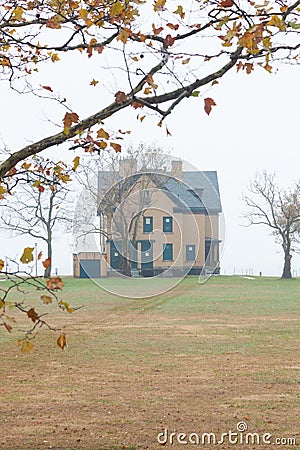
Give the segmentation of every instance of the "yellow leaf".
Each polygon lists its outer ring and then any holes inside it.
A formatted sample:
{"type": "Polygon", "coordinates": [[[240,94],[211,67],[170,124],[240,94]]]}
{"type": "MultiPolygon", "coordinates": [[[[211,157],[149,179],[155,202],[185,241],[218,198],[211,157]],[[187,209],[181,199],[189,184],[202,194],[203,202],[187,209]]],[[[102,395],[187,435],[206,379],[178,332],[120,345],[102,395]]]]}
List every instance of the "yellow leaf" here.
{"type": "Polygon", "coordinates": [[[21,256],[20,260],[23,264],[27,264],[32,261],[34,260],[33,254],[34,248],[28,247],[26,247],[23,252],[22,256],[21,256]]]}
{"type": "Polygon", "coordinates": [[[22,7],[19,6],[15,8],[12,15],[12,19],[17,21],[21,21],[22,20],[23,12],[24,12],[22,7]]]}
{"type": "Polygon", "coordinates": [[[132,35],[132,31],[130,29],[126,28],[124,28],[124,30],[123,28],[117,38],[117,40],[119,40],[123,42],[125,44],[127,41],[129,37],[130,36],[132,35]]]}
{"type": "Polygon", "coordinates": [[[5,304],[5,303],[0,297],[0,309],[2,309],[5,304]]]}
{"type": "Polygon", "coordinates": [[[58,338],[57,340],[57,344],[63,351],[64,349],[67,345],[66,340],[66,335],[63,331],[58,338]]]}
{"type": "Polygon", "coordinates": [[[44,304],[46,305],[52,303],[52,298],[50,296],[46,295],[43,295],[40,297],[44,304]]]}
{"type": "Polygon", "coordinates": [[[34,346],[34,343],[30,341],[26,340],[19,340],[18,343],[21,347],[21,349],[22,353],[26,353],[33,350],[34,346]]]}
{"type": "Polygon", "coordinates": [[[78,12],[80,20],[81,19],[86,20],[88,15],[88,11],[85,9],[80,9],[78,12]]]}
{"type": "Polygon", "coordinates": [[[110,9],[110,15],[112,18],[122,13],[123,9],[124,9],[123,6],[119,0],[113,4],[110,9]]]}
{"type": "Polygon", "coordinates": [[[73,171],[77,171],[76,170],[78,167],[80,163],[80,158],[81,157],[77,156],[73,159],[73,171]]]}
{"type": "Polygon", "coordinates": [[[61,60],[60,59],[57,53],[55,53],[51,55],[51,59],[53,63],[54,62],[61,60]]]}
{"type": "Polygon", "coordinates": [[[90,83],[90,85],[95,86],[100,82],[96,80],[94,78],[90,83]]]}
{"type": "Polygon", "coordinates": [[[267,25],[272,26],[274,26],[278,28],[279,30],[284,31],[286,30],[286,24],[281,20],[279,16],[275,15],[273,15],[269,21],[268,20],[267,25]]]}
{"type": "Polygon", "coordinates": [[[190,62],[190,58],[186,58],[188,59],[182,60],[182,64],[185,65],[183,64],[188,64],[190,62]]]}
{"type": "Polygon", "coordinates": [[[184,11],[183,13],[183,8],[180,4],[174,12],[173,10],[173,14],[179,14],[181,19],[184,19],[185,15],[184,11]]]}

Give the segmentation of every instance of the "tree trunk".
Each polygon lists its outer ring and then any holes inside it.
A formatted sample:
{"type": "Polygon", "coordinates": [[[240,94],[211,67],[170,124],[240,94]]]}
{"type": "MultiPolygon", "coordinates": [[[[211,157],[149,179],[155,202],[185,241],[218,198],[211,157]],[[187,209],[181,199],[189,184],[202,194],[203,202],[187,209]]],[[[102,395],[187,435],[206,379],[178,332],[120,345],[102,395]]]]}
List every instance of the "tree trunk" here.
{"type": "Polygon", "coordinates": [[[292,255],[290,255],[290,253],[289,249],[286,249],[284,255],[284,264],[282,276],[281,278],[285,279],[289,279],[292,278],[291,269],[291,261],[292,255]]]}
{"type": "Polygon", "coordinates": [[[50,232],[48,231],[47,250],[47,258],[50,259],[50,263],[48,267],[45,268],[44,274],[44,278],[49,278],[51,277],[52,263],[52,235],[50,230],[50,232]]]}
{"type": "Polygon", "coordinates": [[[130,261],[123,256],[122,255],[122,259],[120,265],[120,272],[127,277],[131,277],[131,265],[130,261]]]}

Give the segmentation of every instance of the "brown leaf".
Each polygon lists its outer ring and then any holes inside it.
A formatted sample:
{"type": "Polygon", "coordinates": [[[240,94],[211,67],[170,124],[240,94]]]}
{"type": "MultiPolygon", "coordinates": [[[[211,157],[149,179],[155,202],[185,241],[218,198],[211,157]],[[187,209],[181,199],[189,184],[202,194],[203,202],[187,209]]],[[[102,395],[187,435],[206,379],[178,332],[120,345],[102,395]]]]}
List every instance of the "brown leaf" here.
{"type": "Polygon", "coordinates": [[[43,251],[39,252],[38,257],[37,259],[40,260],[42,256],[43,253],[41,252],[43,251]]]}
{"type": "Polygon", "coordinates": [[[39,318],[39,316],[34,309],[35,308],[30,308],[27,312],[27,316],[34,322],[36,322],[39,318]]]}
{"type": "Polygon", "coordinates": [[[175,40],[176,39],[169,34],[165,37],[164,42],[167,47],[173,46],[172,45],[174,44],[175,40]]]}
{"type": "Polygon", "coordinates": [[[73,112],[71,113],[67,112],[64,117],[63,121],[65,134],[68,134],[71,127],[73,123],[78,123],[79,119],[79,118],[78,114],[73,112]]]}
{"type": "Polygon", "coordinates": [[[51,258],[47,258],[46,260],[42,261],[42,264],[46,270],[51,264],[51,258]]]}
{"type": "Polygon", "coordinates": [[[22,256],[21,256],[20,260],[23,264],[27,264],[32,261],[33,261],[34,258],[33,255],[34,248],[28,247],[26,247],[23,252],[22,256]]]}
{"type": "Polygon", "coordinates": [[[62,290],[64,285],[64,283],[60,277],[52,277],[47,280],[46,279],[46,284],[49,289],[52,290],[62,290]]]}
{"type": "Polygon", "coordinates": [[[115,151],[117,153],[121,152],[121,145],[116,143],[110,143],[110,145],[115,151]]]}
{"type": "Polygon", "coordinates": [[[51,91],[49,92],[53,92],[53,90],[50,86],[46,86],[42,85],[41,87],[46,90],[51,91]]]}
{"type": "Polygon", "coordinates": [[[215,101],[211,98],[205,98],[204,101],[204,108],[205,112],[209,115],[212,109],[212,106],[216,106],[216,105],[215,101]]]}
{"type": "Polygon", "coordinates": [[[107,139],[105,140],[109,139],[109,134],[102,128],[98,130],[97,133],[97,137],[101,139],[107,139]]]}
{"type": "Polygon", "coordinates": [[[223,8],[232,7],[234,4],[235,3],[231,0],[222,0],[219,4],[218,6],[223,8]]]}
{"type": "Polygon", "coordinates": [[[8,323],[7,325],[4,321],[4,326],[9,333],[12,332],[12,328],[8,323]]]}
{"type": "Polygon", "coordinates": [[[64,349],[67,345],[66,339],[66,335],[63,331],[58,338],[57,340],[57,344],[63,351],[64,349]]]}
{"type": "Polygon", "coordinates": [[[1,272],[5,264],[3,260],[1,258],[0,261],[0,270],[1,272]]]}
{"type": "Polygon", "coordinates": [[[127,98],[126,94],[122,91],[118,91],[115,95],[115,100],[117,103],[121,103],[126,102],[127,98]]]}

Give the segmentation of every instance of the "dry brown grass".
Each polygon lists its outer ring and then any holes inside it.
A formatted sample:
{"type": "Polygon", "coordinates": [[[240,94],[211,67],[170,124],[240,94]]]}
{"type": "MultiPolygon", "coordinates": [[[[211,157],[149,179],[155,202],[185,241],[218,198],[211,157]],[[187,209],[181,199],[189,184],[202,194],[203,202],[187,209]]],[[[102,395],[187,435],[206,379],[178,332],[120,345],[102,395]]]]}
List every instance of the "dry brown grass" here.
{"type": "MultiPolygon", "coordinates": [[[[121,299],[108,295],[87,280],[68,280],[64,296],[73,304],[85,304],[86,307],[65,319],[60,316],[56,320],[66,322],[69,347],[63,352],[55,346],[54,336],[47,331],[39,336],[33,353],[22,355],[14,340],[3,334],[1,340],[1,425],[0,448],[5,450],[62,449],[158,449],[157,434],[167,428],[172,431],[191,433],[236,431],[237,421],[246,420],[250,432],[271,433],[274,437],[296,437],[300,446],[299,431],[300,364],[299,313],[299,280],[288,282],[272,279],[249,280],[219,277],[202,286],[197,285],[197,278],[191,278],[163,297],[146,300],[121,299]]],[[[254,449],[271,449],[266,445],[231,445],[227,442],[222,445],[166,445],[167,448],[254,449]]],[[[271,448],[300,448],[286,445],[271,448]]]]}

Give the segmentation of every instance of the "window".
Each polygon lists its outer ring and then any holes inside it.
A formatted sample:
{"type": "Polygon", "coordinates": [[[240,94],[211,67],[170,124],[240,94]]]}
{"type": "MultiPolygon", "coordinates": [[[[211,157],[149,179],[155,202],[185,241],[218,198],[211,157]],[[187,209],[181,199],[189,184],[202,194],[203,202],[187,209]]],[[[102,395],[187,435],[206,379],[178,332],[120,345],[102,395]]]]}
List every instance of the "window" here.
{"type": "Polygon", "coordinates": [[[143,220],[143,231],[144,233],[148,233],[153,231],[153,217],[145,217],[144,215],[143,220]]]}
{"type": "Polygon", "coordinates": [[[163,253],[163,261],[172,261],[173,259],[173,244],[167,243],[169,244],[164,244],[163,253]]]}
{"type": "Polygon", "coordinates": [[[195,261],[196,252],[195,249],[195,244],[187,244],[186,247],[186,261],[195,261]]]}
{"type": "Polygon", "coordinates": [[[145,207],[150,205],[150,191],[148,190],[141,190],[140,193],[140,200],[141,204],[145,207]]]}
{"type": "Polygon", "coordinates": [[[163,232],[169,232],[169,233],[173,232],[173,218],[169,216],[165,217],[163,217],[163,232]]]}

